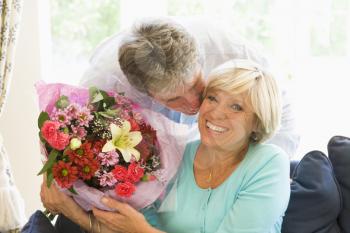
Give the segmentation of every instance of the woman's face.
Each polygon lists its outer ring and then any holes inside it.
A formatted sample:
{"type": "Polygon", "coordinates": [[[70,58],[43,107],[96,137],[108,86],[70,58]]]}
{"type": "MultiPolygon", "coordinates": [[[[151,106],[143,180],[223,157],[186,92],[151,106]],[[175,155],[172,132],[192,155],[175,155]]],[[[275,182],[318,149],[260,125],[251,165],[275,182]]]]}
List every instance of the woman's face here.
{"type": "Polygon", "coordinates": [[[252,132],[255,130],[256,124],[256,118],[252,110],[250,103],[248,103],[245,93],[234,95],[224,91],[216,91],[209,91],[204,99],[199,111],[199,115],[198,124],[202,143],[207,146],[213,147],[217,149],[226,151],[235,150],[247,145],[252,132]]]}

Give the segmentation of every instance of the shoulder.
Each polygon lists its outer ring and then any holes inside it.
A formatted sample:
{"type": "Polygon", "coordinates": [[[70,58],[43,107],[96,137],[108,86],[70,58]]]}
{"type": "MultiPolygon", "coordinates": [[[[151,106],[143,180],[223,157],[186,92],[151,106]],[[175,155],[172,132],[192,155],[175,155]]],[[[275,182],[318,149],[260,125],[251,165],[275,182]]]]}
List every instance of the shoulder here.
{"type": "Polygon", "coordinates": [[[200,143],[200,140],[196,140],[187,143],[184,151],[182,161],[182,165],[183,167],[187,167],[187,166],[192,164],[197,150],[200,143]]]}
{"type": "Polygon", "coordinates": [[[193,140],[195,141],[191,141],[187,143],[185,148],[184,155],[185,156],[189,154],[194,154],[197,150],[200,143],[200,140],[193,140]]]}
{"type": "Polygon", "coordinates": [[[271,144],[255,144],[250,147],[247,157],[247,166],[250,170],[257,171],[266,169],[271,171],[272,170],[277,170],[275,171],[281,170],[289,172],[289,158],[287,154],[279,147],[275,145],[271,144]]]}
{"type": "Polygon", "coordinates": [[[125,40],[127,34],[126,31],[122,31],[117,33],[116,33],[104,39],[97,45],[92,54],[90,61],[93,62],[97,60],[99,60],[100,57],[107,54],[111,54],[112,53],[116,55],[121,44],[123,40],[125,40]]]}
{"type": "Polygon", "coordinates": [[[273,144],[268,144],[262,143],[264,144],[258,144],[252,145],[252,147],[250,153],[252,153],[254,155],[264,155],[259,157],[264,158],[268,160],[277,157],[279,157],[288,159],[288,157],[284,151],[284,150],[280,148],[280,147],[273,144]]]}

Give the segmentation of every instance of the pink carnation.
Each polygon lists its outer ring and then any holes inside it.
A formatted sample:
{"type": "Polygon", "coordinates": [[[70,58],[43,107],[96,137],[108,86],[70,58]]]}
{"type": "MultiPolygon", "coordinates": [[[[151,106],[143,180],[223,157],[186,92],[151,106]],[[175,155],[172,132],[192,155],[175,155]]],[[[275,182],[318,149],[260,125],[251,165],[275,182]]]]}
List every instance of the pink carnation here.
{"type": "Polygon", "coordinates": [[[136,188],[134,184],[127,181],[123,183],[118,183],[115,188],[115,190],[116,194],[122,197],[129,197],[135,192],[136,188]]]}
{"type": "Polygon", "coordinates": [[[127,179],[132,182],[137,182],[143,177],[144,173],[144,169],[140,167],[138,163],[134,162],[129,165],[127,175],[127,179]]]}
{"type": "Polygon", "coordinates": [[[125,167],[118,165],[112,170],[112,172],[115,178],[119,181],[125,181],[127,177],[128,173],[128,171],[125,167]]]}
{"type": "Polygon", "coordinates": [[[46,141],[48,141],[52,139],[57,137],[58,129],[59,131],[60,124],[59,122],[51,121],[45,121],[41,129],[42,136],[43,136],[46,141]]]}
{"type": "Polygon", "coordinates": [[[59,132],[56,139],[48,141],[49,144],[54,148],[58,150],[64,150],[69,143],[70,142],[70,138],[68,134],[63,133],[59,132]]]}
{"type": "Polygon", "coordinates": [[[69,143],[69,139],[70,139],[69,135],[59,131],[60,123],[58,122],[49,121],[45,121],[41,129],[42,135],[52,148],[59,150],[63,150],[69,143]]]}

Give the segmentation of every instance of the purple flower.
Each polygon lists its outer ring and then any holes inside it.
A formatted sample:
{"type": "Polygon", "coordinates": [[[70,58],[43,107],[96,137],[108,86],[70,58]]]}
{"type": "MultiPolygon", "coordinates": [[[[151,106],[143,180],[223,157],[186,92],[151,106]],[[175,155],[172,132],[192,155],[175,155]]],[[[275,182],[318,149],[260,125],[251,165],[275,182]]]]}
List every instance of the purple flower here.
{"type": "Polygon", "coordinates": [[[52,114],[51,119],[54,121],[60,122],[61,126],[65,126],[70,124],[71,118],[66,112],[66,111],[60,109],[54,108],[52,114]]]}
{"type": "Polygon", "coordinates": [[[116,94],[114,97],[115,97],[116,104],[122,106],[130,106],[132,104],[131,101],[126,98],[126,97],[116,94]]]}
{"type": "Polygon", "coordinates": [[[103,174],[100,174],[98,175],[99,179],[100,185],[104,187],[108,186],[112,186],[116,184],[117,182],[117,181],[114,176],[113,173],[109,172],[108,174],[106,171],[103,171],[103,174]]]}
{"type": "Polygon", "coordinates": [[[76,119],[77,117],[78,112],[79,112],[81,107],[77,104],[75,103],[73,103],[69,105],[65,110],[68,116],[70,116],[72,118],[76,119]]]}
{"type": "Polygon", "coordinates": [[[136,112],[134,114],[133,112],[133,117],[136,121],[138,124],[143,124],[144,122],[144,121],[141,114],[142,113],[136,112]]]}
{"type": "Polygon", "coordinates": [[[82,107],[78,113],[77,114],[77,118],[79,122],[80,127],[81,126],[85,126],[87,127],[89,126],[89,122],[94,118],[92,114],[91,116],[91,111],[90,109],[86,107],[82,107]]]}
{"type": "Polygon", "coordinates": [[[77,137],[82,140],[86,137],[87,133],[86,129],[83,127],[79,126],[75,126],[71,125],[72,133],[73,131],[73,136],[77,137]]]}
{"type": "Polygon", "coordinates": [[[118,153],[114,150],[112,151],[111,151],[104,153],[103,152],[98,154],[98,157],[100,161],[101,165],[112,166],[116,165],[119,161],[119,157],[118,153]]]}

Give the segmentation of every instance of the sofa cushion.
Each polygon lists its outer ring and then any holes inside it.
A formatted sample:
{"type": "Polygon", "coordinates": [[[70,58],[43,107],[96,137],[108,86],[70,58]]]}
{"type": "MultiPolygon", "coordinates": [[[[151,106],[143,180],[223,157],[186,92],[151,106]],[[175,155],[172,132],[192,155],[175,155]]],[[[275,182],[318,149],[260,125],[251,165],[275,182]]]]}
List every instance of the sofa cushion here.
{"type": "Polygon", "coordinates": [[[58,233],[53,226],[50,221],[41,211],[37,210],[30,218],[29,220],[22,229],[21,232],[24,233],[58,233]]]}
{"type": "Polygon", "coordinates": [[[339,216],[339,224],[341,229],[343,233],[350,233],[350,138],[345,137],[341,136],[335,136],[329,141],[328,146],[328,151],[329,157],[332,163],[335,175],[340,185],[341,190],[343,199],[343,208],[339,216]]]}
{"type": "Polygon", "coordinates": [[[342,203],[340,189],[333,173],[332,165],[327,157],[321,151],[312,151],[305,155],[295,168],[292,176],[290,201],[283,220],[282,229],[282,233],[339,233],[339,227],[337,223],[337,217],[340,212],[342,203]]]}
{"type": "Polygon", "coordinates": [[[55,226],[56,230],[61,233],[69,232],[70,233],[79,233],[83,232],[79,225],[78,225],[69,219],[64,216],[65,215],[61,215],[63,214],[59,215],[56,221],[55,226]]]}

